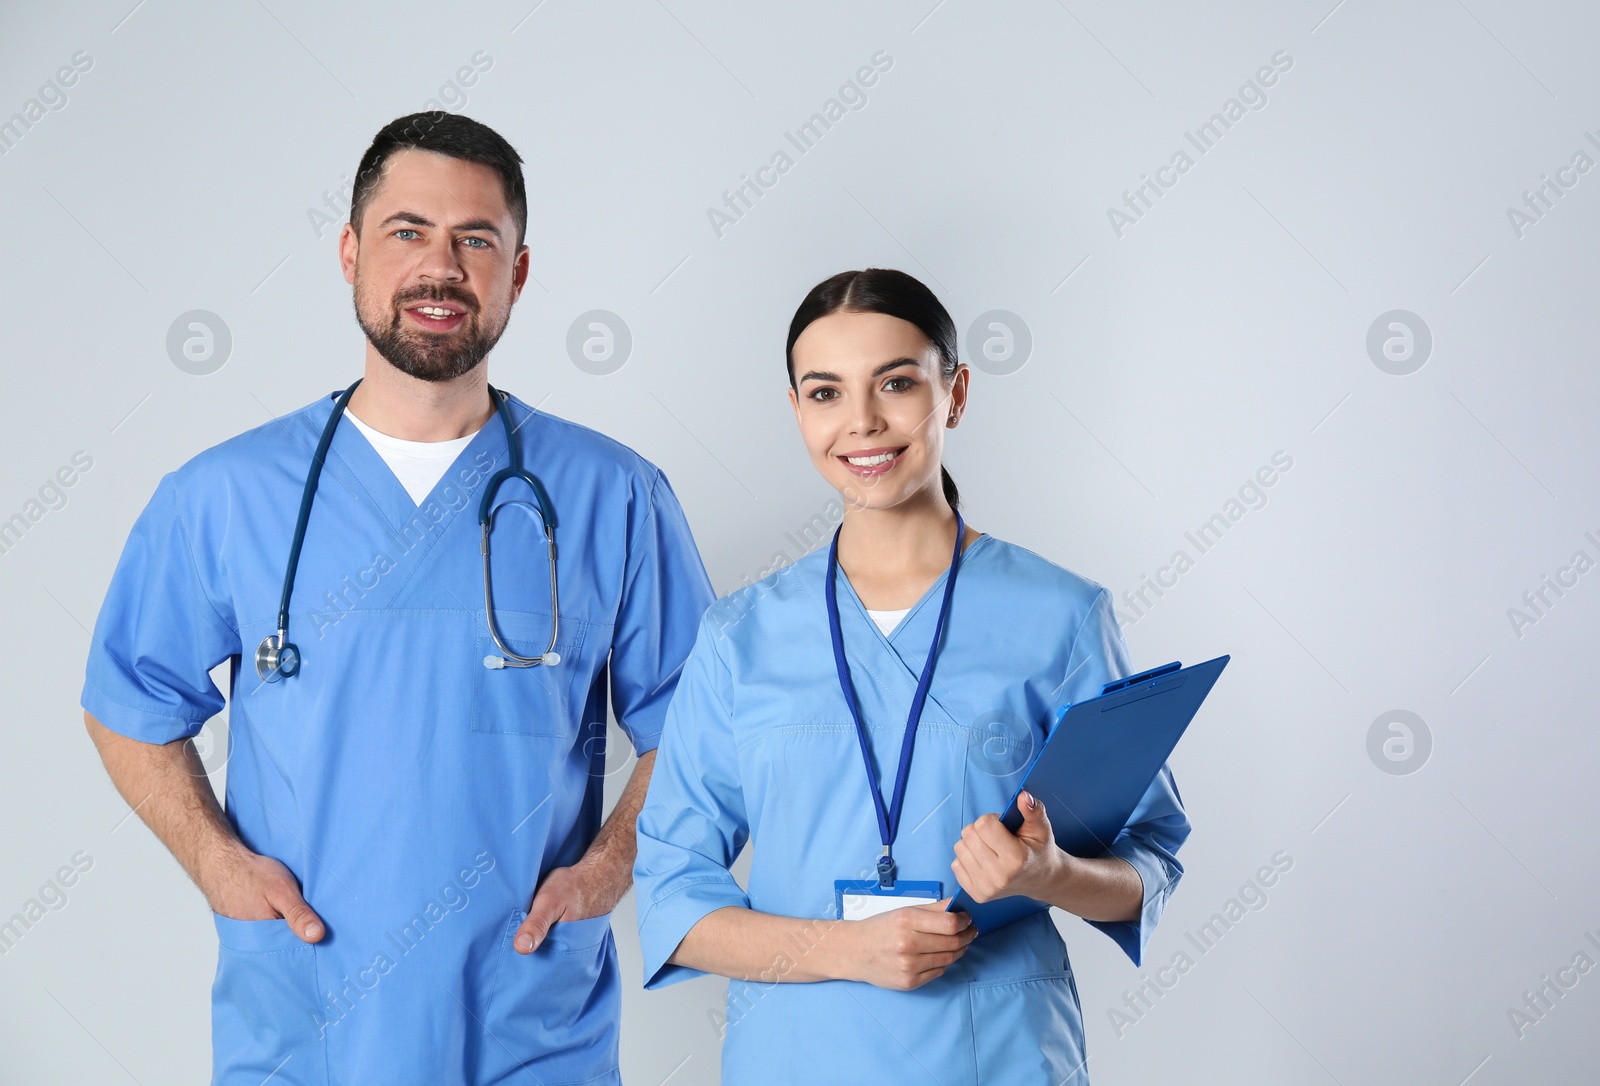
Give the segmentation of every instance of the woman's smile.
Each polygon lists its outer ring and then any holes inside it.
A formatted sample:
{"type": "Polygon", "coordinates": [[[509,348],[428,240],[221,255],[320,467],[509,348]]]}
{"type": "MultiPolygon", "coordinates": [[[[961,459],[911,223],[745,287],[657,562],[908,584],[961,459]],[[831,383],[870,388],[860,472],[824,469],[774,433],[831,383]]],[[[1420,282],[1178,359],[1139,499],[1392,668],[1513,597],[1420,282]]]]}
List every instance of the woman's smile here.
{"type": "Polygon", "coordinates": [[[909,446],[889,446],[858,450],[838,455],[837,459],[850,471],[859,477],[868,478],[875,478],[883,476],[900,464],[909,446]]]}

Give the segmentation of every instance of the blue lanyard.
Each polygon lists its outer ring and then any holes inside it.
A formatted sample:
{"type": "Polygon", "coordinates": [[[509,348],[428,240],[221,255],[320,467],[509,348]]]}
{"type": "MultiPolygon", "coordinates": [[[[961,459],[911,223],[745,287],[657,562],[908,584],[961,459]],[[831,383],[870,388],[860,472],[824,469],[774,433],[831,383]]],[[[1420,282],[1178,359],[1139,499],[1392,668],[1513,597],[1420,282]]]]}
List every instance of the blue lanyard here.
{"type": "Polygon", "coordinates": [[[898,830],[918,723],[930,689],[936,657],[947,618],[962,554],[965,521],[956,513],[956,540],[933,638],[908,715],[903,737],[891,804],[885,805],[881,785],[844,650],[837,600],[838,529],[830,546],[825,588],[825,595],[832,645],[840,687],[851,712],[866,769],[884,851],[876,864],[880,887],[892,888],[896,871],[891,849],[898,830]]]}

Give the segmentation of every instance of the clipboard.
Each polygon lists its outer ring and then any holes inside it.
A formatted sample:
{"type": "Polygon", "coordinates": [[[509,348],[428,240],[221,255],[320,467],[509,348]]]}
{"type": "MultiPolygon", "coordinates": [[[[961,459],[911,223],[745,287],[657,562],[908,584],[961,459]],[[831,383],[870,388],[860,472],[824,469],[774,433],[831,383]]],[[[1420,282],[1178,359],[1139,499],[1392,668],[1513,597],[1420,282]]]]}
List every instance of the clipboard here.
{"type": "MultiPolygon", "coordinates": [[[[1018,803],[1022,791],[1027,790],[1045,803],[1057,845],[1074,856],[1097,857],[1106,853],[1177,744],[1231,657],[1224,655],[1186,669],[1174,662],[1106,684],[1096,698],[1060,708],[1046,739],[1000,820],[1013,834],[1023,822],[1018,803]]],[[[1050,907],[1046,903],[1020,895],[978,904],[962,889],[952,899],[946,911],[967,911],[981,934],[1050,907]]]]}

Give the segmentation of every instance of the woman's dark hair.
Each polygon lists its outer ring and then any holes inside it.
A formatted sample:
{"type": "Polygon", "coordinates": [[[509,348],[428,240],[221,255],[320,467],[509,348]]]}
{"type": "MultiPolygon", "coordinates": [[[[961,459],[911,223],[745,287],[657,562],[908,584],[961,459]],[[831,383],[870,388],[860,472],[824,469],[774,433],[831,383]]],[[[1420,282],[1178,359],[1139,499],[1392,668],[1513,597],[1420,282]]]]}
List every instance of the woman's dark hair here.
{"type": "MultiPolygon", "coordinates": [[[[934,294],[918,279],[898,270],[871,268],[838,273],[813,287],[798,307],[791,322],[786,345],[787,370],[791,388],[796,388],[793,354],[794,344],[806,328],[816,320],[837,312],[878,313],[901,319],[917,327],[938,352],[940,375],[947,382],[953,379],[959,366],[958,334],[951,316],[934,294]]],[[[941,466],[941,479],[944,496],[953,509],[959,506],[959,492],[949,472],[941,466]]]]}
{"type": "Polygon", "coordinates": [[[506,140],[491,128],[468,117],[443,111],[427,111],[397,118],[381,128],[360,161],[352,191],[350,222],[359,235],[363,213],[380,183],[387,160],[399,150],[420,149],[487,166],[496,171],[503,183],[507,204],[516,225],[518,248],[523,243],[527,221],[527,197],[520,156],[506,140]]]}

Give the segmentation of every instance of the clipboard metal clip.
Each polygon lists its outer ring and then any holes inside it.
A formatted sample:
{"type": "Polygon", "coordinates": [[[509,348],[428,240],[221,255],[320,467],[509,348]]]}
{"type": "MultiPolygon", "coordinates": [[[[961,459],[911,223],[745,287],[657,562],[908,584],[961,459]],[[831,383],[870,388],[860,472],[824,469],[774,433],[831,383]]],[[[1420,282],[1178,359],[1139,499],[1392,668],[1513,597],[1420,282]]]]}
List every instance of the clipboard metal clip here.
{"type": "Polygon", "coordinates": [[[1101,692],[1102,696],[1124,689],[1132,687],[1142,682],[1155,679],[1161,676],[1180,670],[1181,664],[1176,661],[1118,680],[1105,684],[1101,692]]]}

